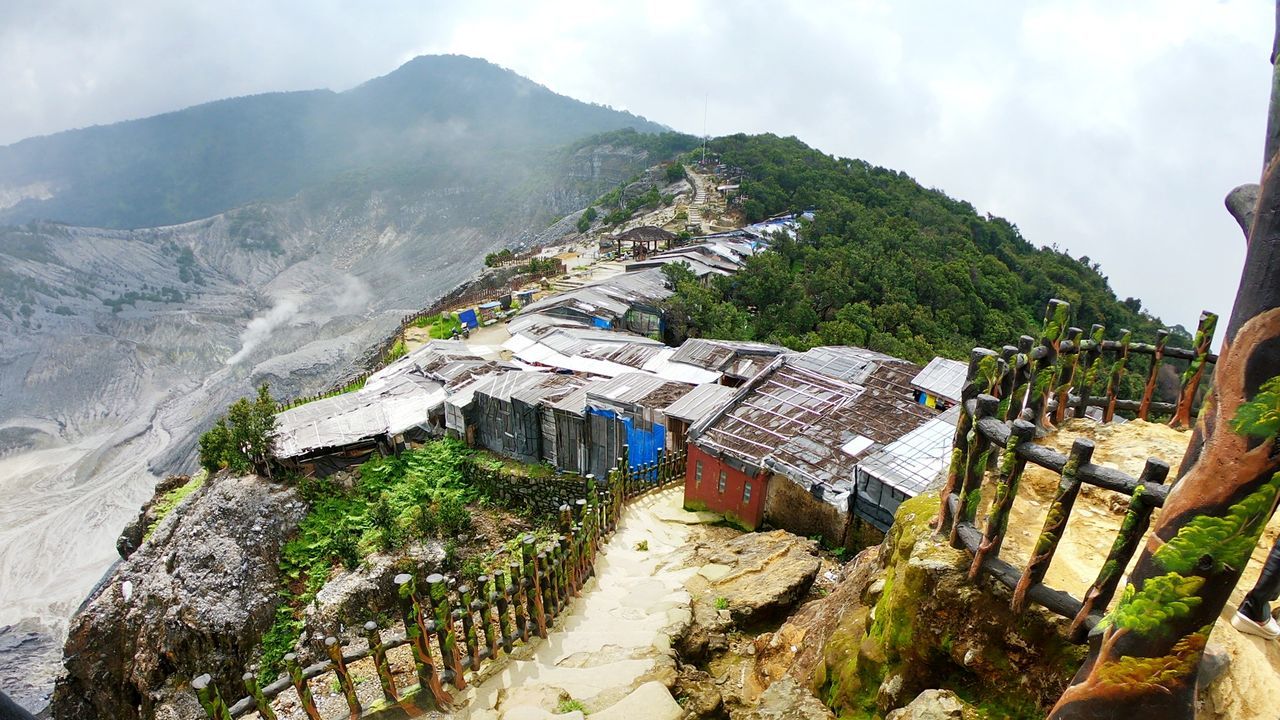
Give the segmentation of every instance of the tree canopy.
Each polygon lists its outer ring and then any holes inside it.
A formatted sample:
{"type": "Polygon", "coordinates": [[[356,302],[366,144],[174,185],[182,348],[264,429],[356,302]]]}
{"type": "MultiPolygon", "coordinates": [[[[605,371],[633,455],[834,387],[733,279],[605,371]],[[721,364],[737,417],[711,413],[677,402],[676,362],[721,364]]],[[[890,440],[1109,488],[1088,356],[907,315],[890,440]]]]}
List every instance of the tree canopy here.
{"type": "MultiPolygon", "coordinates": [[[[1132,329],[1135,340],[1149,340],[1162,325],[1133,298],[1119,301],[1096,263],[1053,249],[1034,246],[1005,218],[978,214],[972,205],[922,186],[903,173],[821,153],[790,137],[735,135],[714,140],[712,147],[724,163],[743,171],[741,208],[751,222],[786,211],[814,210],[812,221],[802,221],[797,238],[778,238],[769,250],[751,258],[741,272],[703,285],[679,267],[667,271],[677,292],[670,302],[673,334],[769,341],[799,349],[828,344],[858,345],[923,363],[935,355],[962,358],[976,345],[998,348],[1038,328],[1047,301],[1055,297],[1071,303],[1073,324],[1087,329],[1093,322],[1107,326],[1109,336],[1124,328],[1132,329]]],[[[1189,336],[1177,327],[1169,345],[1185,345],[1189,336]]]]}

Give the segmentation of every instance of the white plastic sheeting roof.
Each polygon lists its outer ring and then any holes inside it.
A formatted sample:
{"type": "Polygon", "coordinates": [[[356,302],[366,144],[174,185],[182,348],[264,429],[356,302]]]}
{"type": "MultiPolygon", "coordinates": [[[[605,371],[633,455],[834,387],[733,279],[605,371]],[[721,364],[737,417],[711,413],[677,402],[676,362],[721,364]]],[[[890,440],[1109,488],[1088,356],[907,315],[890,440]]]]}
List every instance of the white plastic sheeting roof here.
{"type": "Polygon", "coordinates": [[[858,465],[858,471],[874,477],[883,483],[913,497],[923,492],[938,475],[945,470],[949,462],[960,407],[956,406],[906,434],[863,459],[858,465]]]}

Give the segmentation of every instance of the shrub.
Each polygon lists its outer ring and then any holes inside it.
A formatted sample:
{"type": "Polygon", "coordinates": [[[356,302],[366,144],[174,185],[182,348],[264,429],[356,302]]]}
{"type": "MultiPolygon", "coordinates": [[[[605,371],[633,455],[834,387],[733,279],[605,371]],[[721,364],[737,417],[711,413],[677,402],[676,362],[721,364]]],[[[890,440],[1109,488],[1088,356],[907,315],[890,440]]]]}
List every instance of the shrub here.
{"type": "Polygon", "coordinates": [[[472,525],[471,513],[461,498],[456,496],[445,497],[440,503],[437,511],[440,528],[446,536],[455,536],[460,533],[471,529],[472,525]]]}

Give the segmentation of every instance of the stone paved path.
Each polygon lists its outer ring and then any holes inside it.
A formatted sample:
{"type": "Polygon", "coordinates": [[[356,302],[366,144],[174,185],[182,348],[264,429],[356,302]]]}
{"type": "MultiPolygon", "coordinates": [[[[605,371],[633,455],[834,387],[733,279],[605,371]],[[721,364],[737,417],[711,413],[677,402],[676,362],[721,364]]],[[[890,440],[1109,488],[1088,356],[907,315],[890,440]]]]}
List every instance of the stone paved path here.
{"type": "MultiPolygon", "coordinates": [[[[687,543],[697,523],[711,521],[715,516],[686,512],[681,508],[682,488],[678,486],[634,502],[626,509],[616,532],[597,559],[596,574],[550,631],[549,638],[522,649],[497,673],[473,685],[463,695],[467,704],[457,715],[478,720],[540,720],[554,713],[565,696],[580,703],[594,720],[638,720],[678,718],[681,711],[666,689],[676,674],[670,636],[690,618],[690,598],[682,585],[698,568],[673,568],[675,551],[687,543]]],[[[582,720],[578,712],[555,715],[560,720],[582,720]]]]}

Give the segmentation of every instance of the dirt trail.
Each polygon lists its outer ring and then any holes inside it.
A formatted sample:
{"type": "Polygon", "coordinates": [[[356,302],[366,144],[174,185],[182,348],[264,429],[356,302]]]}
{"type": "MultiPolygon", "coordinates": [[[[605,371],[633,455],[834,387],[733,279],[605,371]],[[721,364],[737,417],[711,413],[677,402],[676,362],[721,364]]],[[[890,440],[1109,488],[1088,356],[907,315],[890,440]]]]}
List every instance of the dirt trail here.
{"type": "MultiPolygon", "coordinates": [[[[1211,634],[1210,644],[1219,646],[1231,657],[1227,673],[1212,687],[1205,716],[1249,720],[1275,720],[1275,699],[1280,697],[1280,642],[1268,642],[1239,633],[1228,624],[1244,594],[1254,585],[1271,545],[1280,533],[1280,513],[1267,526],[1241,581],[1211,634]]],[[[1128,500],[1117,493],[1086,486],[1077,501],[1045,582],[1080,598],[1095,578],[1113,542],[1128,500]]],[[[1088,437],[1096,442],[1094,462],[1137,476],[1149,456],[1168,461],[1175,473],[1186,447],[1190,433],[1175,431],[1166,426],[1139,421],[1116,425],[1100,425],[1089,420],[1069,420],[1060,431],[1043,439],[1041,443],[1066,454],[1076,437],[1088,437]]],[[[1029,465],[1015,501],[1001,555],[1018,567],[1025,566],[1058,483],[1058,475],[1029,465]]]]}
{"type": "MultiPolygon", "coordinates": [[[[682,712],[666,688],[676,675],[671,643],[672,633],[690,619],[690,598],[682,585],[699,567],[680,567],[675,551],[685,545],[696,531],[695,525],[715,519],[710,515],[685,512],[681,507],[682,487],[676,487],[634,502],[625,512],[617,530],[597,561],[597,574],[551,630],[548,640],[530,645],[527,653],[519,653],[497,672],[465,692],[466,708],[459,716],[483,720],[532,720],[553,715],[562,701],[575,700],[596,719],[676,718],[682,712]]],[[[557,716],[562,720],[581,720],[571,712],[557,716]]]]}

